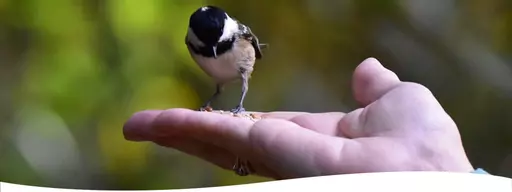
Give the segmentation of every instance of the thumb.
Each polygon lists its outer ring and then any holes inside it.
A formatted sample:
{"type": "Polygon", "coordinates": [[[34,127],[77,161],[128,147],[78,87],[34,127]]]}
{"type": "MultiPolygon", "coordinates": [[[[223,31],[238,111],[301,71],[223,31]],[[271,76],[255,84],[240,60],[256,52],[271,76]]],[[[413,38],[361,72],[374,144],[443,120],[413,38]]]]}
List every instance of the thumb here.
{"type": "Polygon", "coordinates": [[[358,65],[354,72],[353,77],[352,87],[354,94],[354,98],[363,106],[368,105],[378,99],[387,92],[395,87],[401,82],[395,73],[385,68],[377,59],[373,58],[368,58],[358,65]]]}
{"type": "MultiPolygon", "coordinates": [[[[400,84],[400,81],[396,74],[382,66],[378,60],[374,58],[368,58],[361,63],[354,71],[352,87],[355,99],[363,106],[365,107],[369,105],[380,98],[388,92],[400,84]]],[[[365,108],[360,108],[347,114],[341,119],[339,128],[342,134],[350,138],[356,138],[370,135],[364,129],[366,122],[366,114],[368,110],[365,108]]]]}

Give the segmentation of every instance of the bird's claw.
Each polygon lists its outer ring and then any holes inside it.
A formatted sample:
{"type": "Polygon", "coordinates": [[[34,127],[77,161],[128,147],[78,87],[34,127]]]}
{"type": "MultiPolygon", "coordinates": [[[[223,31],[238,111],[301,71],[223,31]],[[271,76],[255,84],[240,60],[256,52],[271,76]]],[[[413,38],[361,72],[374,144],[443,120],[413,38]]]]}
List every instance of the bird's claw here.
{"type": "Polygon", "coordinates": [[[238,114],[246,111],[245,110],[241,105],[238,105],[238,106],[231,110],[230,112],[235,113],[233,114],[238,114]]]}
{"type": "Polygon", "coordinates": [[[206,105],[207,106],[200,107],[198,110],[202,112],[208,111],[209,112],[213,110],[210,106],[206,105]]]}

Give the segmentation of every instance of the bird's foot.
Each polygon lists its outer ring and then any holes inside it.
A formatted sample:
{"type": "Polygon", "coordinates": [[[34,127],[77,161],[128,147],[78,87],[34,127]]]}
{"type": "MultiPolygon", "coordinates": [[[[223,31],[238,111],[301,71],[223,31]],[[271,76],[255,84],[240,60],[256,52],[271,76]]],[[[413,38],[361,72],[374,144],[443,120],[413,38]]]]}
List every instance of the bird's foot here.
{"type": "Polygon", "coordinates": [[[199,111],[206,112],[204,111],[211,112],[213,110],[211,106],[207,105],[201,107],[200,106],[199,111]]]}
{"type": "Polygon", "coordinates": [[[234,108],[235,109],[230,110],[232,113],[237,114],[244,112],[245,112],[245,110],[242,105],[239,105],[234,108]]]}

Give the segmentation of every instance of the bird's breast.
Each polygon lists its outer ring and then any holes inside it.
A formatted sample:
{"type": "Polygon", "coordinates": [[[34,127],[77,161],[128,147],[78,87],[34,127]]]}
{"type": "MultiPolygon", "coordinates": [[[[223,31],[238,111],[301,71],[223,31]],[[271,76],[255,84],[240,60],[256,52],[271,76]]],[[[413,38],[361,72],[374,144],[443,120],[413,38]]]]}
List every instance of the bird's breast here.
{"type": "Polygon", "coordinates": [[[250,46],[246,46],[246,44],[238,42],[234,44],[232,49],[220,55],[216,58],[210,57],[205,57],[199,54],[191,53],[192,57],[204,72],[211,77],[218,83],[225,83],[236,80],[241,78],[241,69],[245,70],[248,76],[252,73],[255,60],[255,50],[250,46]]]}

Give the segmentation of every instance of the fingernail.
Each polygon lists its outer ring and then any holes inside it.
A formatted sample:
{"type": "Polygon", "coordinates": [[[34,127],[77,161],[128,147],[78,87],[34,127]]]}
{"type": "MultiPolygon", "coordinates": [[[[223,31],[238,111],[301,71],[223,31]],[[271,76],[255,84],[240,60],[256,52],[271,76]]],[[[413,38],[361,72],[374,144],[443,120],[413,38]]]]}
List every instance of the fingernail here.
{"type": "Polygon", "coordinates": [[[161,112],[160,110],[149,110],[147,111],[143,111],[135,113],[124,125],[123,128],[123,133],[126,140],[135,141],[146,141],[150,140],[151,136],[150,130],[151,132],[150,126],[152,122],[161,112]]]}

